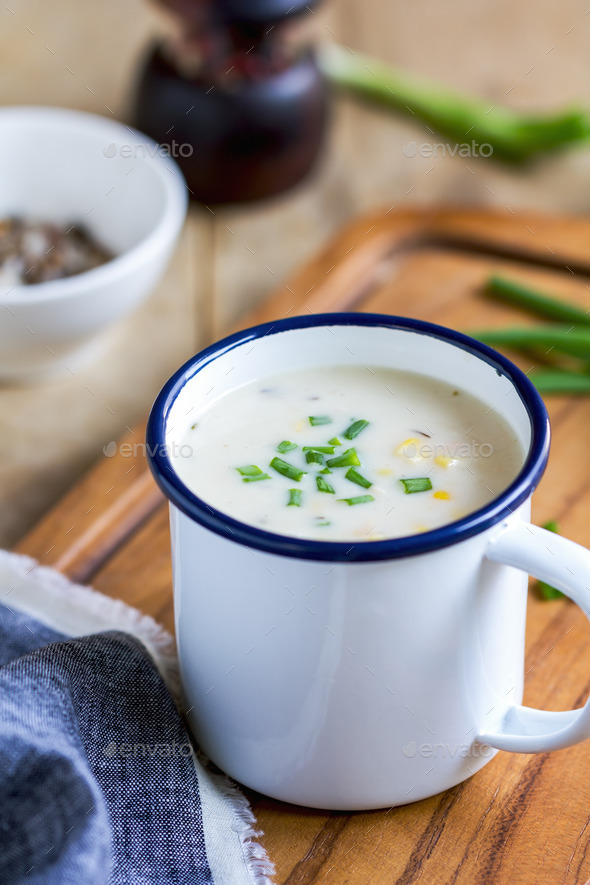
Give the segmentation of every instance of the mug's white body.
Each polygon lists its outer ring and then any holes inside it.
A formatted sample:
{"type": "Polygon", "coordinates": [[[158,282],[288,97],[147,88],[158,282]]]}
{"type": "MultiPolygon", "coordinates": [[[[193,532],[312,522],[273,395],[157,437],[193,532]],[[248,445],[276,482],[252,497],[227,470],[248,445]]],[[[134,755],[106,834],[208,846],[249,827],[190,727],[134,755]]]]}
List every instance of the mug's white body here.
{"type": "MultiPolygon", "coordinates": [[[[320,808],[367,809],[407,803],[437,793],[469,777],[497,752],[475,740],[489,722],[500,722],[508,707],[522,699],[527,576],[521,571],[486,559],[486,548],[497,527],[443,549],[391,561],[351,563],[321,562],[278,556],[231,541],[193,521],[171,505],[175,618],[183,688],[190,726],[203,750],[220,768],[245,785],[281,800],[320,808]]],[[[528,501],[510,520],[528,519],[528,501]]]]}

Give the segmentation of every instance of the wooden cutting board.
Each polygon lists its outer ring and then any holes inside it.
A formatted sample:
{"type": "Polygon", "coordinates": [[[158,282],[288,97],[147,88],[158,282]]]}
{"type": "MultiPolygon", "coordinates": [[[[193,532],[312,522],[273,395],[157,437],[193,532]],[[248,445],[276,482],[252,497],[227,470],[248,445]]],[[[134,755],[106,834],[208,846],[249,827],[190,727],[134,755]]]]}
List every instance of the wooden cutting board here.
{"type": "MultiPolygon", "coordinates": [[[[441,795],[408,806],[367,813],[332,813],[296,808],[247,792],[265,835],[264,843],[277,868],[277,884],[371,885],[460,883],[464,885],[555,883],[580,883],[590,879],[590,742],[548,755],[499,754],[473,778],[441,795]]],[[[288,315],[344,309],[393,313],[426,319],[463,330],[529,319],[483,298],[481,286],[490,274],[499,272],[590,307],[590,220],[517,214],[508,210],[496,213],[459,210],[377,212],[354,222],[242,324],[247,325],[288,315]]],[[[144,428],[136,428],[114,457],[105,457],[22,541],[17,548],[114,597],[120,597],[173,628],[167,507],[148,473],[142,447],[144,428]]],[[[554,710],[580,706],[590,691],[590,628],[583,614],[569,601],[540,602],[531,591],[528,620],[525,703],[554,710]]],[[[553,425],[553,446],[547,473],[534,499],[534,521],[558,520],[563,533],[590,547],[590,399],[551,398],[548,402],[553,425]]],[[[533,363],[519,361],[526,371],[533,363]]]]}

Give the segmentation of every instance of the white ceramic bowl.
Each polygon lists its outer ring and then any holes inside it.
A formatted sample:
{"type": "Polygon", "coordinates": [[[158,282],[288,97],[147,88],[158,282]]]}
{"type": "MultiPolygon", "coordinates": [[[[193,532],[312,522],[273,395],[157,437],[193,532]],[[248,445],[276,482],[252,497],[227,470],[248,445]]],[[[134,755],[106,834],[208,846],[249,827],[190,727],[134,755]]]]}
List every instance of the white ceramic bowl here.
{"type": "Polygon", "coordinates": [[[68,278],[37,284],[0,288],[0,378],[27,380],[64,371],[89,359],[100,342],[99,334],[135,308],[153,289],[168,261],[186,215],[187,193],[184,180],[176,164],[149,137],[120,123],[94,115],[58,108],[21,107],[0,109],[0,168],[3,182],[0,191],[0,219],[12,215],[64,223],[80,222],[116,256],[104,265],[68,278]]]}

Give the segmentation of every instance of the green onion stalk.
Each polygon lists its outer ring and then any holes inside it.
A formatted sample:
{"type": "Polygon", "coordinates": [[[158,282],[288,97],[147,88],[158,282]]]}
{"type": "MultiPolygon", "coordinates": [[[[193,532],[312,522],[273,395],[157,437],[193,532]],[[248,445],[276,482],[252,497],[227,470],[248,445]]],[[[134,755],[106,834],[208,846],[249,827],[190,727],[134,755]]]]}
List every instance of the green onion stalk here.
{"type": "Polygon", "coordinates": [[[492,276],[487,282],[485,292],[490,298],[521,308],[541,317],[569,323],[578,323],[586,326],[590,325],[590,310],[586,311],[578,306],[557,298],[539,292],[512,280],[497,276],[492,276]]]}
{"type": "Polygon", "coordinates": [[[478,330],[469,334],[481,341],[494,347],[501,346],[516,349],[533,347],[540,348],[545,348],[547,352],[554,350],[590,361],[590,328],[577,329],[573,326],[562,324],[547,324],[541,325],[503,328],[499,329],[478,330]]]}
{"type": "Polygon", "coordinates": [[[509,327],[473,331],[470,335],[493,347],[504,347],[527,354],[535,353],[541,360],[557,362],[553,367],[530,370],[528,377],[542,394],[577,394],[590,395],[590,312],[576,304],[547,294],[538,292],[518,282],[493,275],[487,282],[484,292],[489,297],[546,319],[562,321],[522,327],[509,327]]]}
{"type": "MultiPolygon", "coordinates": [[[[550,600],[563,598],[563,594],[551,585],[543,581],[539,580],[537,583],[537,592],[541,599],[550,600]]],[[[559,534],[559,529],[558,524],[552,520],[543,524],[543,528],[551,532],[559,534]]]]}
{"type": "Polygon", "coordinates": [[[458,94],[435,83],[408,74],[379,61],[335,44],[326,44],[320,51],[320,64],[328,80],[341,89],[391,110],[420,120],[430,128],[460,144],[473,141],[491,146],[490,156],[498,160],[515,163],[525,162],[540,154],[550,152],[590,137],[590,116],[585,112],[575,108],[554,114],[524,115],[481,99],[458,94]]]}

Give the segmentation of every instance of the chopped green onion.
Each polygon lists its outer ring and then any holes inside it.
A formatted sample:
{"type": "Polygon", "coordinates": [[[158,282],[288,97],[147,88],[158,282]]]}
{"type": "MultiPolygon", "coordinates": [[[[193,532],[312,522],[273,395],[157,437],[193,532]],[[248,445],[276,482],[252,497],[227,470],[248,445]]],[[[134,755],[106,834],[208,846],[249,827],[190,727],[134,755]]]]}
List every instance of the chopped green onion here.
{"type": "Polygon", "coordinates": [[[283,476],[296,481],[301,481],[301,479],[305,474],[305,472],[275,456],[270,463],[270,466],[283,476]]]}
{"type": "MultiPolygon", "coordinates": [[[[544,581],[538,580],[537,583],[537,590],[542,599],[545,600],[558,599],[563,597],[563,593],[544,581]]],[[[543,528],[550,532],[559,533],[558,525],[554,520],[544,523],[543,528]]]]}
{"type": "Polygon", "coordinates": [[[318,526],[330,526],[331,522],[321,517],[317,517],[316,520],[315,525],[318,526]]]}
{"type": "Polygon", "coordinates": [[[332,446],[341,446],[342,444],[338,437],[334,437],[328,441],[328,444],[332,446]]]}
{"type": "Polygon", "coordinates": [[[335,493],[333,488],[322,476],[318,475],[316,477],[316,483],[318,491],[333,494],[335,493]]]}
{"type": "Polygon", "coordinates": [[[300,507],[301,505],[302,493],[300,489],[289,489],[289,497],[288,501],[287,506],[293,506],[300,507]]]}
{"type": "Polygon", "coordinates": [[[347,428],[343,435],[346,439],[351,440],[358,436],[360,432],[366,428],[370,423],[366,420],[362,419],[356,421],[347,428]]]}
{"type": "Polygon", "coordinates": [[[350,506],[358,504],[371,502],[376,499],[371,495],[370,494],[349,498],[337,499],[340,501],[346,503],[350,506]]]}
{"type": "Polygon", "coordinates": [[[235,469],[241,474],[243,482],[253,482],[270,479],[270,476],[262,471],[258,466],[254,465],[246,465],[235,469]]]}
{"type": "Polygon", "coordinates": [[[339,455],[327,461],[327,465],[332,468],[333,467],[360,466],[361,462],[354,448],[351,448],[339,455]]]}
{"type": "Polygon", "coordinates": [[[332,418],[328,416],[309,416],[309,421],[312,426],[316,426],[330,424],[332,423],[332,418]]]}
{"type": "Polygon", "coordinates": [[[259,475],[263,473],[260,467],[253,465],[247,465],[245,466],[236,468],[237,471],[243,476],[249,477],[259,475]]]}
{"type": "Polygon", "coordinates": [[[325,468],[318,472],[325,475],[327,474],[331,474],[333,472],[327,467],[325,467],[325,468]]]}
{"type": "Polygon", "coordinates": [[[419,478],[400,479],[400,482],[404,485],[404,489],[406,494],[421,492],[431,490],[432,486],[431,480],[427,477],[417,477],[419,478]]]}
{"type": "Polygon", "coordinates": [[[277,451],[281,453],[287,453],[296,449],[297,449],[297,444],[287,440],[283,440],[277,447],[277,451]]]}
{"type": "Polygon", "coordinates": [[[303,446],[302,449],[303,452],[313,451],[315,452],[319,452],[323,454],[334,454],[334,446],[330,445],[325,446],[303,446]]]}
{"type": "Polygon", "coordinates": [[[351,481],[364,488],[369,488],[372,486],[372,482],[367,479],[352,467],[345,473],[345,478],[351,481]]]}
{"type": "Polygon", "coordinates": [[[322,465],[325,463],[323,454],[317,451],[306,451],[306,461],[308,464],[312,463],[316,463],[322,465]]]}

